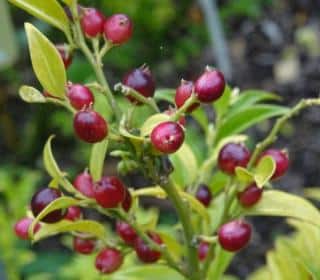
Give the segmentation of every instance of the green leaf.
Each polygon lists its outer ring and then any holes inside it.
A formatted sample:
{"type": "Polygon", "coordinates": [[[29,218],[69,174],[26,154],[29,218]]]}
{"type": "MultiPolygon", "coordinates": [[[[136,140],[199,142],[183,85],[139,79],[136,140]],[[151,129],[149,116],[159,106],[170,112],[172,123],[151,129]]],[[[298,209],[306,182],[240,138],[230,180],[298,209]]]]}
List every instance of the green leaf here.
{"type": "Polygon", "coordinates": [[[218,245],[219,246],[216,246],[214,262],[210,265],[208,273],[208,279],[221,279],[221,278],[226,270],[232,259],[234,255],[233,253],[228,252],[224,250],[218,245]]]}
{"type": "Polygon", "coordinates": [[[52,140],[54,137],[53,135],[49,137],[44,147],[43,154],[43,162],[46,170],[51,177],[58,180],[63,177],[63,173],[58,166],[53,155],[51,145],[52,140]]]}
{"type": "Polygon", "coordinates": [[[305,188],[304,191],[305,196],[312,199],[319,200],[320,202],[320,188],[318,187],[314,187],[312,188],[305,188]]]}
{"type": "Polygon", "coordinates": [[[259,162],[256,169],[255,170],[254,179],[258,187],[261,188],[271,179],[274,173],[276,168],[276,164],[272,157],[270,156],[264,156],[259,162]]]}
{"type": "Polygon", "coordinates": [[[228,86],[226,86],[223,95],[217,101],[213,103],[213,107],[216,113],[218,119],[221,119],[222,117],[227,111],[229,107],[231,99],[231,95],[232,91],[230,87],[228,86]]]}
{"type": "Polygon", "coordinates": [[[149,136],[152,131],[154,127],[161,123],[169,120],[170,118],[170,116],[166,114],[155,114],[148,118],[144,123],[141,128],[141,136],[149,136]]]}
{"type": "Polygon", "coordinates": [[[75,0],[61,0],[62,2],[69,6],[72,6],[75,2],[75,0]]]}
{"type": "Polygon", "coordinates": [[[103,172],[104,163],[108,146],[108,139],[106,139],[101,142],[94,144],[91,151],[90,161],[89,165],[90,173],[93,178],[94,181],[98,181],[101,177],[103,172]]]}
{"type": "Polygon", "coordinates": [[[46,101],[46,99],[41,92],[36,89],[36,88],[28,86],[21,86],[19,90],[19,94],[22,100],[29,103],[45,103],[46,101]]]}
{"type": "Polygon", "coordinates": [[[239,182],[246,184],[250,183],[254,181],[254,176],[251,172],[246,169],[242,167],[238,166],[237,168],[236,166],[235,173],[237,178],[239,182]]]}
{"type": "Polygon", "coordinates": [[[263,216],[274,216],[289,217],[299,219],[315,225],[320,226],[320,212],[310,203],[306,200],[298,196],[287,193],[280,191],[271,190],[269,191],[264,191],[262,198],[256,205],[250,208],[246,209],[242,209],[242,214],[246,215],[263,216]]]}
{"type": "Polygon", "coordinates": [[[50,24],[63,31],[64,33],[69,34],[70,30],[69,21],[64,10],[59,3],[55,0],[9,0],[9,2],[15,5],[29,13],[34,16],[50,24]]]}
{"type": "Polygon", "coordinates": [[[27,34],[28,41],[33,69],[37,77],[43,88],[47,91],[52,95],[57,97],[64,98],[65,94],[66,78],[66,74],[64,65],[62,59],[59,54],[56,48],[39,30],[29,23],[25,23],[25,27],[27,34]]]}
{"type": "Polygon", "coordinates": [[[172,104],[174,104],[175,92],[177,90],[173,89],[159,89],[155,91],[154,97],[156,101],[166,101],[172,104]]]}
{"type": "Polygon", "coordinates": [[[205,111],[202,107],[198,107],[195,111],[193,111],[191,115],[199,124],[204,131],[207,132],[209,123],[208,117],[205,111]]]}
{"type": "Polygon", "coordinates": [[[162,240],[167,247],[170,253],[175,259],[177,261],[179,261],[181,259],[184,250],[181,244],[177,242],[176,238],[173,235],[172,237],[172,233],[170,233],[164,232],[160,230],[156,232],[160,235],[160,236],[162,240]]]}

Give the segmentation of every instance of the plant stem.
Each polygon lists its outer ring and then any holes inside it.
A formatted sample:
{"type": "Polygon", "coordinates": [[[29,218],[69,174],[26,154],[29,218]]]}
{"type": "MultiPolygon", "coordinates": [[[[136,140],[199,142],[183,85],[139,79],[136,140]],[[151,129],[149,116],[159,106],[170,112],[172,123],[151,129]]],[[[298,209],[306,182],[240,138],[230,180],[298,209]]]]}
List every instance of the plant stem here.
{"type": "Polygon", "coordinates": [[[195,102],[196,104],[197,98],[195,94],[192,94],[183,105],[183,106],[180,107],[170,118],[171,121],[175,121],[179,120],[179,119],[188,109],[191,105],[192,106],[195,102]]]}

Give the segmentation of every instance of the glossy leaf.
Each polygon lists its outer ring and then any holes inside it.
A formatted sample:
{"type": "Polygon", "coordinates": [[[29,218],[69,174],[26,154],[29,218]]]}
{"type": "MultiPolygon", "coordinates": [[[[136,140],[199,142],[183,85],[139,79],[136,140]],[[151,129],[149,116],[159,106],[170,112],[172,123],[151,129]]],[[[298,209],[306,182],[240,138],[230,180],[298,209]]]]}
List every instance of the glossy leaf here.
{"type": "Polygon", "coordinates": [[[28,86],[21,86],[19,90],[19,94],[22,100],[29,103],[45,103],[46,101],[46,99],[41,92],[36,89],[36,88],[28,86]]]}
{"type": "Polygon", "coordinates": [[[170,118],[170,116],[166,114],[155,114],[146,120],[142,126],[140,132],[141,130],[141,136],[146,136],[150,135],[154,127],[161,123],[169,120],[170,118]]]}
{"type": "Polygon", "coordinates": [[[258,187],[261,188],[271,179],[274,173],[276,168],[276,164],[272,157],[270,156],[265,156],[267,157],[263,157],[259,162],[255,171],[254,178],[255,181],[258,187]]]}
{"type": "Polygon", "coordinates": [[[39,81],[44,89],[52,95],[58,97],[62,98],[65,96],[66,76],[65,68],[62,60],[56,48],[39,30],[29,23],[25,23],[25,27],[27,34],[28,41],[33,69],[39,81]]]}
{"type": "Polygon", "coordinates": [[[223,95],[217,101],[213,103],[213,107],[216,113],[217,118],[219,119],[223,118],[222,117],[227,111],[229,107],[231,99],[231,95],[232,91],[230,87],[228,86],[226,86],[223,95]]]}
{"type": "Polygon", "coordinates": [[[62,171],[61,171],[56,162],[52,152],[51,143],[54,137],[53,135],[49,137],[44,147],[43,154],[43,162],[46,170],[51,177],[55,179],[59,179],[64,176],[63,175],[62,171]]]}
{"type": "Polygon", "coordinates": [[[94,181],[97,181],[102,177],[104,164],[105,159],[108,146],[108,139],[105,139],[104,141],[94,144],[91,151],[90,161],[89,165],[90,173],[94,181]]]}
{"type": "Polygon", "coordinates": [[[238,166],[235,170],[236,177],[239,182],[246,184],[248,184],[254,181],[254,175],[246,169],[242,167],[238,166]]]}
{"type": "Polygon", "coordinates": [[[166,101],[172,104],[176,103],[174,102],[175,94],[176,90],[174,89],[159,89],[155,91],[154,98],[158,101],[166,101]]]}

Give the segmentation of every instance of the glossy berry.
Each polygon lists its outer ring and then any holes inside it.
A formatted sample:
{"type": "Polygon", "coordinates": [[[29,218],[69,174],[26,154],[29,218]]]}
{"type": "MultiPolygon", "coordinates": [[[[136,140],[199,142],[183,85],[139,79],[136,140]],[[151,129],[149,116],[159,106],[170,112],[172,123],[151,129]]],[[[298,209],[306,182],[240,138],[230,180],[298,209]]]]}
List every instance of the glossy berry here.
{"type": "Polygon", "coordinates": [[[101,34],[102,34],[104,25],[105,19],[104,15],[99,11],[93,8],[87,8],[89,9],[85,9],[81,18],[81,24],[82,30],[85,35],[89,37],[95,37],[101,34]]]}
{"type": "Polygon", "coordinates": [[[73,250],[81,254],[86,254],[84,255],[90,254],[94,251],[96,243],[96,241],[91,239],[86,239],[78,237],[74,237],[73,242],[73,250]]]}
{"type": "MultiPolygon", "coordinates": [[[[181,116],[178,121],[178,122],[181,126],[185,127],[186,123],[186,118],[183,116],[181,116]]],[[[171,108],[169,109],[165,111],[164,110],[164,114],[168,114],[166,115],[171,116],[175,113],[175,110],[171,108]]]]}
{"type": "Polygon", "coordinates": [[[64,65],[66,69],[71,65],[73,59],[72,54],[71,54],[68,46],[63,44],[61,45],[56,45],[56,47],[63,61],[64,65]]]}
{"type": "Polygon", "coordinates": [[[274,149],[271,149],[264,151],[261,155],[259,159],[260,159],[264,156],[271,156],[275,162],[276,166],[275,172],[274,173],[272,177],[272,179],[275,179],[280,177],[284,175],[287,171],[289,167],[289,159],[287,153],[284,152],[280,150],[274,149]]]}
{"type": "Polygon", "coordinates": [[[81,209],[79,207],[75,206],[70,206],[67,210],[67,215],[66,213],[65,219],[72,221],[75,221],[81,218],[82,214],[81,209]]]}
{"type": "MultiPolygon", "coordinates": [[[[145,263],[153,263],[160,259],[161,255],[160,251],[153,250],[145,243],[146,242],[139,237],[138,237],[135,242],[135,243],[134,247],[137,255],[140,260],[145,263]]],[[[155,233],[149,231],[148,235],[153,241],[160,245],[163,243],[159,235],[155,233]]]]}
{"type": "Polygon", "coordinates": [[[89,110],[83,110],[85,111],[80,111],[74,116],[74,120],[73,124],[75,132],[80,139],[86,142],[90,143],[94,143],[102,141],[106,137],[108,133],[108,127],[107,123],[103,117],[95,111],[89,110]]]}
{"type": "Polygon", "coordinates": [[[124,14],[115,14],[108,18],[107,18],[104,24],[104,32],[105,38],[115,44],[121,44],[125,43],[132,37],[133,29],[133,24],[128,16],[124,14]]]}
{"type": "Polygon", "coordinates": [[[109,274],[115,271],[122,265],[123,261],[123,257],[120,251],[116,249],[111,248],[108,248],[104,249],[97,255],[95,263],[96,268],[103,274],[109,274]]]}
{"type": "Polygon", "coordinates": [[[239,220],[235,220],[225,224],[220,227],[218,231],[218,239],[221,246],[221,247],[227,251],[234,252],[238,251],[246,246],[250,240],[252,230],[250,224],[249,224],[244,221],[239,220]]]}
{"type": "Polygon", "coordinates": [[[124,201],[125,197],[125,188],[123,184],[117,177],[113,176],[107,176],[105,177],[104,177],[98,182],[94,185],[95,198],[98,204],[105,208],[114,208],[118,206],[124,201]]]}
{"type": "Polygon", "coordinates": [[[152,130],[151,135],[151,141],[155,149],[163,153],[168,154],[176,152],[181,146],[183,144],[184,138],[184,132],[182,128],[179,124],[175,122],[168,121],[159,124],[152,130]]]}
{"type": "Polygon", "coordinates": [[[249,151],[244,145],[236,143],[227,143],[221,150],[218,157],[218,165],[221,170],[228,174],[232,175],[235,173],[235,169],[237,166],[246,167],[250,159],[250,153],[249,151]]]}
{"type": "MultiPolygon", "coordinates": [[[[184,104],[190,97],[194,90],[194,85],[192,81],[188,81],[182,80],[180,85],[176,90],[175,99],[175,103],[178,108],[182,107],[184,104]]],[[[187,110],[188,113],[190,113],[196,109],[200,104],[198,103],[194,103],[193,105],[189,106],[189,108],[187,110]]]]}
{"type": "MultiPolygon", "coordinates": [[[[146,97],[152,97],[154,96],[155,88],[155,83],[152,75],[151,72],[148,67],[142,66],[142,67],[135,69],[128,73],[126,75],[123,79],[123,84],[135,90],[143,96],[146,97]]],[[[142,103],[129,96],[128,95],[128,99],[133,103],[137,104],[141,104],[142,103]]]]}
{"type": "Polygon", "coordinates": [[[95,198],[94,189],[94,185],[93,180],[90,174],[86,171],[83,171],[85,172],[79,174],[75,179],[73,183],[74,187],[80,192],[87,197],[91,198],[95,198]]]}
{"type": "Polygon", "coordinates": [[[198,247],[198,257],[200,261],[204,261],[207,256],[210,246],[210,244],[206,242],[202,241],[201,242],[198,247]]]}
{"type": "Polygon", "coordinates": [[[214,101],[221,97],[224,91],[225,87],[225,80],[223,74],[217,70],[211,69],[207,67],[206,71],[199,77],[195,83],[195,93],[196,93],[199,100],[200,101],[205,103],[209,103],[214,101]]]}
{"type": "Polygon", "coordinates": [[[127,212],[129,211],[132,205],[132,197],[130,192],[126,187],[125,189],[125,197],[121,205],[123,209],[127,212]]]}
{"type": "MultiPolygon", "coordinates": [[[[44,188],[35,193],[32,198],[31,203],[31,210],[33,214],[35,217],[49,204],[53,201],[61,197],[62,193],[57,189],[49,188],[44,188]]],[[[59,209],[51,212],[40,220],[46,223],[55,223],[63,219],[66,213],[67,212],[63,209],[59,209]]]]}
{"type": "MultiPolygon", "coordinates": [[[[21,239],[25,240],[29,239],[29,236],[28,231],[31,224],[32,224],[33,220],[32,218],[25,217],[16,222],[16,223],[14,226],[14,230],[16,235],[21,239]]],[[[36,233],[41,227],[39,223],[37,223],[34,228],[34,233],[36,233]]]]}
{"type": "Polygon", "coordinates": [[[128,224],[124,222],[119,221],[116,225],[116,231],[117,233],[126,244],[130,246],[134,246],[136,240],[138,236],[135,230],[128,224]]]}
{"type": "Polygon", "coordinates": [[[71,104],[73,108],[79,110],[87,108],[91,105],[92,105],[94,101],[94,97],[92,93],[89,88],[83,85],[79,84],[72,84],[68,85],[68,90],[67,95],[71,104]]]}
{"type": "Polygon", "coordinates": [[[204,184],[200,184],[195,195],[198,201],[199,201],[206,207],[208,207],[210,205],[212,198],[212,194],[208,186],[204,184]]]}
{"type": "Polygon", "coordinates": [[[239,193],[238,194],[238,199],[240,204],[244,207],[250,207],[254,205],[260,200],[262,196],[263,190],[262,188],[258,188],[256,184],[251,184],[253,185],[248,186],[245,190],[239,193]]]}

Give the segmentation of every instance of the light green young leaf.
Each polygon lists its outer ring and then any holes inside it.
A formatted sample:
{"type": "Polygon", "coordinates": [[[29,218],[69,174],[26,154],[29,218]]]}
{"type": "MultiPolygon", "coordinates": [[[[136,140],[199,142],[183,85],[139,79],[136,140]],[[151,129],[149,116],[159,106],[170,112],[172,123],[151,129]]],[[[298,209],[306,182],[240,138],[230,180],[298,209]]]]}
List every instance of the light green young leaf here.
{"type": "Polygon", "coordinates": [[[306,188],[304,189],[304,193],[307,198],[309,198],[313,199],[318,200],[320,201],[320,187],[315,187],[311,188],[306,188]]]}
{"type": "Polygon", "coordinates": [[[51,143],[54,137],[53,135],[49,137],[44,147],[43,154],[43,162],[46,170],[50,176],[54,179],[59,179],[63,177],[63,173],[58,166],[58,165],[56,162],[52,152],[51,143]]]}
{"type": "Polygon", "coordinates": [[[181,259],[184,250],[181,244],[177,242],[176,238],[175,238],[171,235],[160,230],[161,231],[157,231],[164,243],[167,247],[172,256],[174,257],[176,261],[179,261],[181,259]]]}
{"type": "Polygon", "coordinates": [[[57,97],[64,98],[65,94],[66,78],[66,74],[64,65],[62,59],[57,50],[55,46],[37,29],[33,25],[29,23],[25,23],[25,27],[27,34],[28,41],[33,69],[39,81],[45,90],[49,92],[52,95],[57,97]]]}
{"type": "Polygon", "coordinates": [[[217,118],[221,119],[222,117],[227,111],[230,104],[231,98],[231,92],[232,92],[231,88],[227,85],[225,88],[223,95],[217,101],[213,103],[213,107],[216,113],[217,117],[217,118]]]}
{"type": "Polygon", "coordinates": [[[98,181],[101,177],[103,172],[104,162],[105,159],[108,146],[108,139],[106,139],[101,142],[94,144],[91,151],[90,161],[89,165],[90,173],[94,181],[98,181]]]}
{"type": "Polygon", "coordinates": [[[259,162],[255,171],[254,178],[255,181],[258,187],[261,188],[271,179],[274,173],[276,168],[276,164],[272,157],[270,156],[264,156],[259,162]]]}
{"type": "Polygon", "coordinates": [[[140,132],[141,130],[141,136],[149,136],[152,131],[154,127],[161,123],[169,120],[170,118],[170,116],[166,114],[156,114],[154,115],[153,115],[146,120],[142,126],[140,132]]]}
{"type": "Polygon", "coordinates": [[[210,266],[208,273],[208,279],[221,279],[221,278],[226,270],[232,259],[234,255],[233,253],[228,252],[224,250],[218,245],[219,246],[216,246],[215,254],[215,258],[213,264],[211,265],[210,266]]]}
{"type": "Polygon", "coordinates": [[[41,92],[36,89],[36,88],[28,86],[21,86],[19,90],[19,94],[22,100],[29,103],[45,103],[46,101],[46,99],[41,92]]]}
{"type": "Polygon", "coordinates": [[[205,111],[202,107],[198,107],[196,110],[191,113],[192,117],[196,120],[204,131],[207,132],[209,123],[208,117],[205,111]]]}
{"type": "Polygon", "coordinates": [[[159,89],[155,91],[154,97],[156,101],[166,101],[172,104],[174,104],[175,93],[175,89],[159,89]]]}
{"type": "Polygon", "coordinates": [[[254,181],[254,175],[246,169],[242,167],[238,166],[237,168],[236,166],[235,173],[238,181],[245,184],[248,184],[254,181]]]}
{"type": "Polygon", "coordinates": [[[61,0],[62,2],[69,6],[72,6],[75,2],[75,0],[61,0]]]}

